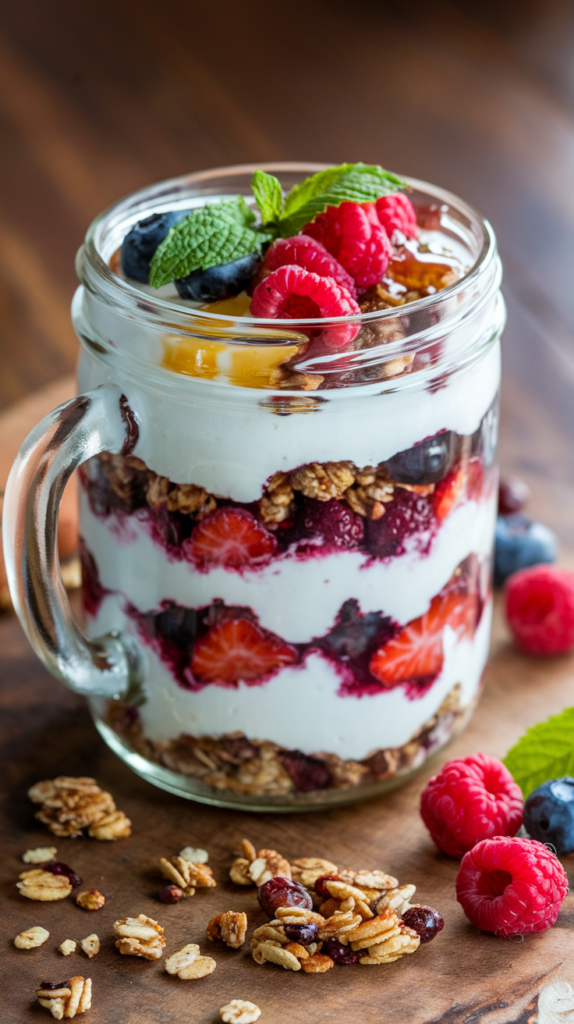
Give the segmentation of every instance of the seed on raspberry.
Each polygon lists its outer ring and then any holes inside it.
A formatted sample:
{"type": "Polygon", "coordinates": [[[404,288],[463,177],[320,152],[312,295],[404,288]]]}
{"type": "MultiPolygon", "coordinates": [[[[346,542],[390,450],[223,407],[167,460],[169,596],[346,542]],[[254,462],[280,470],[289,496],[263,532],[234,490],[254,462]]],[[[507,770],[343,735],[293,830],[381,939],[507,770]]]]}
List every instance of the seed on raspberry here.
{"type": "Polygon", "coordinates": [[[505,591],[507,619],[517,645],[529,653],[552,655],[566,652],[574,647],[574,573],[554,566],[541,564],[515,572],[507,581],[505,591]]]}
{"type": "MultiPolygon", "coordinates": [[[[267,276],[255,289],[251,303],[251,314],[259,318],[306,320],[360,315],[360,308],[350,293],[331,277],[322,277],[294,264],[280,267],[267,276]]],[[[356,336],[359,329],[358,323],[330,327],[321,333],[327,349],[337,350],[346,347],[356,336]]],[[[301,328],[311,336],[318,332],[316,328],[301,328]]]]}
{"type": "Polygon", "coordinates": [[[339,207],[330,207],[304,228],[303,232],[321,242],[353,278],[359,288],[367,288],[380,282],[388,266],[393,250],[388,236],[378,217],[377,210],[374,203],[365,203],[343,202],[339,207]]]}
{"type": "Polygon", "coordinates": [[[480,753],[447,763],[437,775],[431,778],[421,796],[421,816],[437,846],[446,854],[460,858],[480,841],[495,836],[514,836],[521,824],[523,815],[523,795],[507,768],[497,759],[480,753]]]}
{"type": "Polygon", "coordinates": [[[324,277],[331,277],[344,288],[356,299],[356,287],[353,279],[342,266],[328,251],[320,242],[308,235],[302,234],[288,238],[278,238],[266,252],[264,264],[267,271],[273,271],[284,265],[297,265],[306,270],[324,277]]]}
{"type": "Polygon", "coordinates": [[[406,910],[402,917],[404,923],[419,935],[421,945],[429,942],[444,928],[444,920],[441,914],[433,908],[428,906],[412,906],[406,910]]]}
{"type": "Polygon", "coordinates": [[[375,202],[378,217],[391,240],[396,229],[408,238],[416,238],[418,234],[418,228],[415,210],[411,201],[405,193],[397,193],[382,197],[375,202]]]}
{"type": "Polygon", "coordinates": [[[280,907],[301,907],[308,910],[312,909],[313,903],[310,895],[304,887],[298,883],[280,876],[269,879],[259,887],[257,894],[258,900],[262,909],[270,918],[274,918],[276,910],[280,907]]]}
{"type": "Polygon", "coordinates": [[[544,931],[555,923],[561,904],[568,892],[567,876],[557,857],[543,844],[534,840],[498,836],[479,843],[463,857],[456,881],[457,898],[469,920],[478,928],[504,937],[512,935],[544,931]]]}

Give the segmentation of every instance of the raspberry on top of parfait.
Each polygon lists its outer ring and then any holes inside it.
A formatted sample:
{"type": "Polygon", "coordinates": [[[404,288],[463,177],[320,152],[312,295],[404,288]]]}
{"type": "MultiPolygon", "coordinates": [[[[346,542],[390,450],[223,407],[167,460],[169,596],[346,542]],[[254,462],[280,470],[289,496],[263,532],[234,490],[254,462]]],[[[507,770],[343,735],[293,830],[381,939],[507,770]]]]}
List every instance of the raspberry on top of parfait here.
{"type": "MultiPolygon", "coordinates": [[[[460,262],[436,245],[428,231],[421,242],[420,232],[426,230],[424,215],[419,226],[407,182],[377,165],[345,164],[315,173],[286,193],[277,177],[257,169],[251,183],[253,197],[229,196],[186,211],[181,209],[152,214],[134,225],[123,240],[119,256],[122,274],[128,279],[157,288],[171,284],[180,297],[203,310],[228,316],[315,322],[300,328],[300,342],[294,353],[278,353],[278,363],[258,379],[249,373],[250,386],[271,386],[287,374],[286,384],[297,386],[297,360],[372,345],[369,334],[361,333],[360,314],[400,306],[450,285],[465,271],[460,262]],[[340,318],[356,318],[343,326],[330,323],[340,318]],[[322,320],[328,321],[322,329],[315,323],[322,320]]],[[[204,343],[205,353],[217,361],[217,352],[204,343]]],[[[412,360],[406,360],[400,372],[410,372],[412,360]]],[[[179,362],[172,359],[169,368],[178,370],[179,362]]],[[[307,378],[298,381],[305,389],[307,378]]]]}

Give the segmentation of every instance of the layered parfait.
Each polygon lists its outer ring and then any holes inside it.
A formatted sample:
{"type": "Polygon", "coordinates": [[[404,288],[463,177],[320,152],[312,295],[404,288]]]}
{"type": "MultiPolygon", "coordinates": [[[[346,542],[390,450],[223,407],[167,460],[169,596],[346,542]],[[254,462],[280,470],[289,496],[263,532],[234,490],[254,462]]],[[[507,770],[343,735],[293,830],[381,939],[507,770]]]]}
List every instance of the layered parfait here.
{"type": "MultiPolygon", "coordinates": [[[[145,677],[136,692],[107,706],[107,724],[126,746],[170,772],[185,776],[199,794],[215,794],[228,802],[281,803],[329,802],[344,793],[366,793],[414,769],[462,727],[475,703],[487,654],[491,613],[490,568],[496,500],[494,460],[497,433],[498,325],[459,323],[454,331],[491,333],[467,366],[454,366],[444,357],[453,341],[438,320],[433,332],[433,300],[444,298],[451,317],[462,304],[460,286],[472,273],[478,256],[453,229],[444,204],[412,201],[405,181],[362,163],[323,170],[288,191],[264,170],[253,174],[253,196],[211,196],[184,208],[146,211],[107,258],[110,269],[142,306],[159,294],[165,310],[189,311],[188,330],[170,327],[169,312],[159,334],[157,389],[126,381],[125,407],[132,439],[124,454],[102,453],[82,466],[81,514],[84,605],[90,634],[120,627],[135,636],[145,652],[145,677]],[[176,376],[189,392],[169,391],[176,376]]],[[[79,372],[82,387],[104,382],[97,360],[85,355],[79,372]]]]}

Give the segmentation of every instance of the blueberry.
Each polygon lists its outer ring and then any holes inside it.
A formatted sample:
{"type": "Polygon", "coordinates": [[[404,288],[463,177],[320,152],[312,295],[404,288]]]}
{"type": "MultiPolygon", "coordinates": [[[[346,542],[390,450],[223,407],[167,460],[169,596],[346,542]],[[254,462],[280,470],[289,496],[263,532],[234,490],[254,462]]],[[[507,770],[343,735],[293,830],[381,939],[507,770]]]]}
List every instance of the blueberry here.
{"type": "Polygon", "coordinates": [[[137,223],[124,238],[121,248],[121,264],[124,274],[128,277],[145,283],[149,281],[150,264],[157,248],[167,235],[171,227],[185,216],[188,211],[170,211],[162,213],[154,214],[137,223]]]}
{"type": "Polygon", "coordinates": [[[498,435],[499,409],[498,397],[493,403],[483,418],[479,427],[471,437],[471,455],[480,455],[483,461],[485,468],[489,468],[493,464],[496,454],[498,435]]]}
{"type": "Polygon", "coordinates": [[[541,563],[551,563],[555,561],[557,550],[557,541],[553,532],[541,523],[535,522],[520,514],[499,516],[497,520],[495,538],[494,580],[496,586],[501,587],[508,577],[518,570],[541,563]]]}
{"type": "Polygon", "coordinates": [[[422,485],[435,483],[442,479],[449,471],[455,461],[457,435],[450,431],[445,431],[425,440],[409,449],[398,453],[385,463],[390,477],[398,482],[416,485],[422,485]]]}
{"type": "Polygon", "coordinates": [[[236,296],[248,286],[258,267],[260,260],[257,253],[253,253],[232,262],[209,268],[205,270],[197,270],[175,282],[178,292],[182,298],[204,303],[208,303],[236,296]]]}
{"type": "Polygon", "coordinates": [[[567,776],[560,779],[550,780],[544,783],[532,792],[526,801],[524,809],[524,824],[531,838],[544,843],[552,844],[560,856],[574,851],[574,778],[567,776]]]}

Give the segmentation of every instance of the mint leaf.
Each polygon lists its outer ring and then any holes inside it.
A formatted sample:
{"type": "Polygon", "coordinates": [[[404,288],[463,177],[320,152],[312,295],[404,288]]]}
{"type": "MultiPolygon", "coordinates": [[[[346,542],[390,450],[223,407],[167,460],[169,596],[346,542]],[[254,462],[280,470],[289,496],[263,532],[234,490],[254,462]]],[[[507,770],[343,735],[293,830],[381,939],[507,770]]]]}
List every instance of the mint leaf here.
{"type": "Polygon", "coordinates": [[[150,269],[150,284],[156,288],[187,275],[198,269],[205,269],[233,261],[254,252],[260,251],[265,242],[271,239],[271,235],[251,227],[256,217],[242,196],[237,196],[197,208],[171,228],[167,236],[155,252],[150,269]]]}
{"type": "Polygon", "coordinates": [[[329,206],[339,206],[343,201],[364,202],[374,201],[382,196],[406,188],[406,184],[402,179],[376,165],[366,165],[362,163],[344,164],[317,173],[299,185],[294,186],[286,198],[280,224],[281,234],[285,237],[295,234],[306,224],[329,206]]]}
{"type": "Polygon", "coordinates": [[[535,789],[545,781],[567,775],[574,775],[574,707],[569,707],[561,713],[529,729],[511,749],[503,760],[505,764],[522,790],[525,798],[535,789]]]}
{"type": "Polygon", "coordinates": [[[253,175],[251,187],[261,213],[263,225],[272,224],[277,224],[281,215],[283,204],[283,195],[281,185],[277,178],[260,170],[256,170],[253,175]]]}

